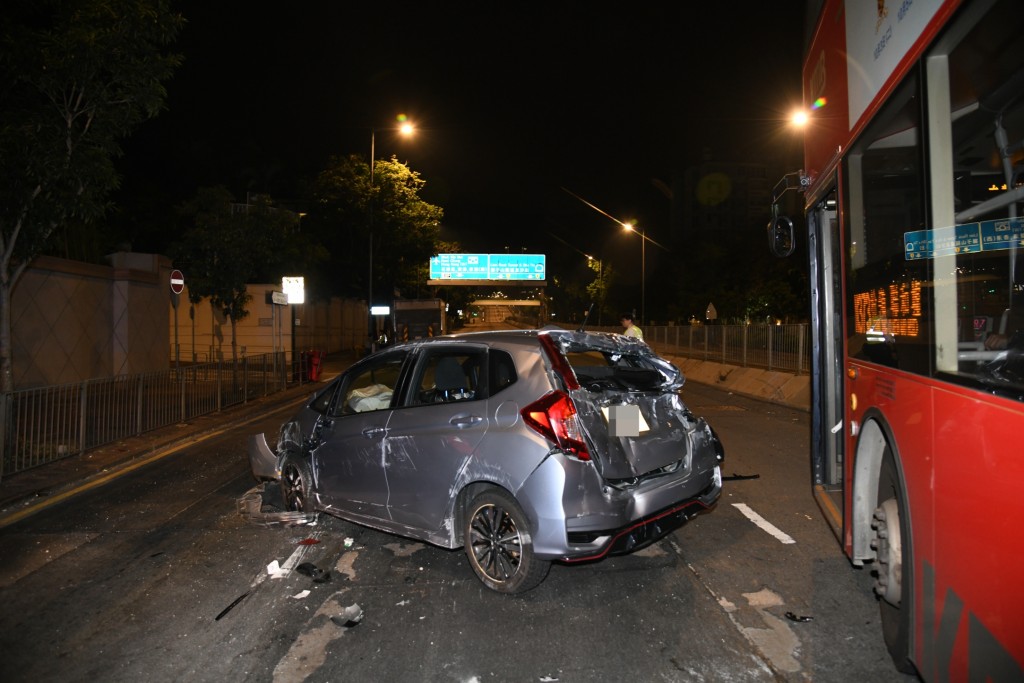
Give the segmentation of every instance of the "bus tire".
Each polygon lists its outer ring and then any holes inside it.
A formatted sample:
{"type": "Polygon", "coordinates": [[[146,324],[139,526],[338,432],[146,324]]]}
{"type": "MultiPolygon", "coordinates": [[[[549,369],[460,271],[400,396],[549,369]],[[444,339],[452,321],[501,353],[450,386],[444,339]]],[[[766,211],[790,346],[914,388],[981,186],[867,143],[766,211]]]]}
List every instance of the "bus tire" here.
{"type": "Polygon", "coordinates": [[[879,600],[880,617],[885,643],[895,666],[900,672],[914,674],[918,673],[910,658],[911,652],[910,615],[912,608],[912,598],[908,576],[912,568],[910,546],[903,542],[910,539],[905,529],[908,521],[902,488],[891,451],[886,447],[882,461],[878,485],[878,506],[875,510],[872,525],[874,536],[872,544],[877,554],[877,564],[875,592],[879,600]]]}

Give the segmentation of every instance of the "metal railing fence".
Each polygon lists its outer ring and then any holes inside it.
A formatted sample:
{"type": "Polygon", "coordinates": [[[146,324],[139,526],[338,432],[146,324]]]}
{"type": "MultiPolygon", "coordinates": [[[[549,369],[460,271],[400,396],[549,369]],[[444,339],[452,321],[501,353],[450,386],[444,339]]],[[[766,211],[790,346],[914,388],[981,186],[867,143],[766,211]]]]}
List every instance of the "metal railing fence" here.
{"type": "Polygon", "coordinates": [[[763,324],[741,325],[660,326],[644,329],[645,339],[660,352],[743,367],[753,367],[776,371],[791,372],[800,375],[808,373],[810,365],[810,327],[805,323],[801,324],[771,325],[763,324]]]}
{"type": "MultiPolygon", "coordinates": [[[[801,375],[810,371],[810,330],[807,323],[778,325],[757,324],[743,325],[644,326],[643,330],[646,342],[663,355],[674,355],[743,367],[752,367],[801,375]]],[[[621,332],[622,328],[604,326],[596,329],[613,332],[621,332]]]]}
{"type": "Polygon", "coordinates": [[[59,385],[0,393],[0,477],[35,467],[125,438],[189,420],[283,390],[291,383],[310,381],[310,359],[306,354],[296,357],[289,368],[283,351],[240,358],[237,362],[224,361],[182,366],[164,371],[86,380],[80,383],[59,385]]]}

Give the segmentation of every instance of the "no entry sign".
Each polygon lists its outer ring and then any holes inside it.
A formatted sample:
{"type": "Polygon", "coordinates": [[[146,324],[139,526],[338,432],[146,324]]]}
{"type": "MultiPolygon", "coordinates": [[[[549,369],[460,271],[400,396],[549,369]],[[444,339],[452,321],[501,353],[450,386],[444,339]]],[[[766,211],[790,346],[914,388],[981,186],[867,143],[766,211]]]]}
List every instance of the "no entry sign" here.
{"type": "Polygon", "coordinates": [[[175,269],[171,271],[170,278],[170,286],[172,293],[177,295],[182,293],[184,286],[184,276],[180,270],[175,269]]]}

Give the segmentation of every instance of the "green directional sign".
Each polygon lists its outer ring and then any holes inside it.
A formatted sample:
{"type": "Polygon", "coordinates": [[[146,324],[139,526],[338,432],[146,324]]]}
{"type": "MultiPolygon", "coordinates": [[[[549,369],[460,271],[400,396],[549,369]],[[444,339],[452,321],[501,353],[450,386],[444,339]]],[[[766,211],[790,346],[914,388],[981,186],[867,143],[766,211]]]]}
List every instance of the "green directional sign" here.
{"type": "Polygon", "coordinates": [[[542,284],[546,277],[546,256],[541,254],[440,254],[430,258],[430,281],[464,281],[468,280],[513,281],[523,284],[531,283],[542,284]]]}

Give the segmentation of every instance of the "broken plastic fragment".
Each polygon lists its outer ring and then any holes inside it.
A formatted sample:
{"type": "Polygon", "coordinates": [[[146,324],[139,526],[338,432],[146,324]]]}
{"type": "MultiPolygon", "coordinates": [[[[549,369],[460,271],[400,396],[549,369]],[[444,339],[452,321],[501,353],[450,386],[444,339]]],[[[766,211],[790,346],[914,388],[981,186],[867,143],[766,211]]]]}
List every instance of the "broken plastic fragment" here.
{"type": "Polygon", "coordinates": [[[281,572],[280,565],[277,559],[267,565],[267,571],[268,575],[274,576],[281,572]]]}
{"type": "Polygon", "coordinates": [[[215,621],[219,620],[223,617],[232,609],[241,602],[244,598],[248,596],[251,591],[247,591],[238,597],[215,617],[215,621]]]}
{"type": "Polygon", "coordinates": [[[352,546],[354,542],[353,538],[349,537],[344,540],[344,546],[347,548],[353,547],[352,546]]]}
{"type": "Polygon", "coordinates": [[[349,628],[354,626],[361,622],[364,615],[362,608],[356,603],[345,608],[340,615],[332,616],[331,621],[339,626],[349,628]]]}
{"type": "Polygon", "coordinates": [[[292,596],[293,599],[302,599],[306,597],[311,593],[308,589],[300,592],[292,596]]]}
{"type": "Polygon", "coordinates": [[[330,573],[308,562],[305,562],[298,565],[295,569],[299,572],[312,578],[315,583],[323,583],[330,580],[330,573]]]}
{"type": "Polygon", "coordinates": [[[798,616],[790,611],[785,613],[785,617],[791,621],[800,622],[808,622],[813,620],[813,617],[809,616],[798,616]]]}
{"type": "Polygon", "coordinates": [[[299,545],[314,545],[320,543],[320,539],[310,538],[306,538],[298,542],[299,545]]]}
{"type": "Polygon", "coordinates": [[[739,480],[758,479],[760,474],[742,475],[734,473],[730,476],[723,476],[722,479],[724,481],[734,481],[739,480]]]}
{"type": "Polygon", "coordinates": [[[296,511],[263,511],[265,484],[260,484],[249,491],[235,502],[239,514],[251,523],[261,526],[267,527],[279,525],[288,526],[310,526],[315,525],[317,518],[317,513],[313,512],[309,513],[296,511]]]}

